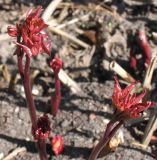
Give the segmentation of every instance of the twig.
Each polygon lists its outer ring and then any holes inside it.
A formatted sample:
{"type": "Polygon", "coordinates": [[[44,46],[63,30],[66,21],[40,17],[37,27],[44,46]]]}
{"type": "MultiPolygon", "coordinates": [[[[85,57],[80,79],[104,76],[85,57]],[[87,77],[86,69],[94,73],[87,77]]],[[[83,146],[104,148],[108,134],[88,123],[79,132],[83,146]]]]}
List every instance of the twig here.
{"type": "Polygon", "coordinates": [[[124,4],[125,3],[128,5],[132,5],[130,6],[136,5],[136,6],[145,4],[146,5],[147,4],[148,5],[152,4],[151,5],[157,6],[157,4],[156,0],[131,0],[133,1],[124,0],[124,4]]]}
{"type": "Polygon", "coordinates": [[[61,12],[57,20],[60,24],[68,15],[68,7],[64,7],[61,12]]]}
{"type": "Polygon", "coordinates": [[[138,142],[132,142],[132,145],[144,148],[145,150],[147,147],[147,146],[143,144],[141,144],[138,142]]]}
{"type": "Polygon", "coordinates": [[[116,62],[114,61],[113,60],[110,64],[110,69],[114,71],[121,77],[128,82],[131,83],[135,82],[135,79],[126,71],[116,62]]]}
{"type": "Polygon", "coordinates": [[[148,146],[151,140],[151,138],[154,132],[157,128],[157,117],[156,113],[152,115],[152,113],[149,120],[149,121],[145,130],[144,135],[142,140],[142,144],[146,146],[148,146]]]}
{"type": "Polygon", "coordinates": [[[79,18],[75,18],[63,24],[58,25],[58,26],[55,27],[58,29],[60,29],[72,24],[76,23],[81,20],[85,20],[89,17],[90,13],[87,14],[79,18]]]}
{"type": "Polygon", "coordinates": [[[154,57],[152,57],[151,61],[146,73],[143,85],[143,87],[149,90],[150,90],[151,86],[151,82],[153,74],[155,68],[156,60],[157,60],[156,56],[154,57]]]}
{"type": "Polygon", "coordinates": [[[21,152],[25,152],[26,150],[26,148],[24,147],[19,147],[14,150],[3,159],[4,160],[10,160],[14,157],[21,152]]]}
{"type": "Polygon", "coordinates": [[[91,63],[91,61],[96,49],[96,46],[92,46],[91,50],[89,54],[84,55],[83,60],[84,67],[89,67],[91,63]]]}
{"type": "Polygon", "coordinates": [[[0,65],[0,74],[2,72],[3,77],[8,83],[10,80],[10,74],[6,65],[5,64],[1,64],[3,65],[0,65]]]}
{"type": "MultiPolygon", "coordinates": [[[[142,140],[142,144],[147,145],[145,146],[149,145],[152,136],[154,131],[155,131],[156,128],[157,130],[157,110],[155,107],[152,113],[151,111],[150,117],[148,123],[144,132],[144,135],[142,140]]],[[[144,82],[143,87],[147,89],[147,92],[145,100],[147,100],[148,99],[150,95],[151,83],[152,78],[155,67],[156,61],[157,59],[155,54],[154,57],[152,57],[150,64],[147,70],[144,82]]]]}
{"type": "Polygon", "coordinates": [[[55,27],[59,25],[57,21],[57,19],[51,19],[46,23],[53,27],[55,27]]]}
{"type": "Polygon", "coordinates": [[[77,83],[69,77],[63,69],[61,69],[59,73],[59,78],[63,84],[64,84],[69,87],[74,94],[80,94],[84,95],[84,93],[77,83]]]}
{"type": "Polygon", "coordinates": [[[48,6],[43,13],[42,17],[46,23],[50,18],[51,16],[56,9],[59,4],[62,0],[53,0],[48,6]]]}
{"type": "Polygon", "coordinates": [[[11,76],[9,84],[8,91],[10,92],[14,91],[15,85],[20,78],[20,75],[16,72],[18,71],[14,71],[11,76]]]}
{"type": "Polygon", "coordinates": [[[117,10],[115,10],[110,7],[106,5],[105,6],[103,2],[102,2],[98,5],[91,3],[89,3],[87,7],[87,5],[80,5],[80,4],[64,2],[65,3],[60,3],[59,7],[62,8],[66,6],[67,7],[71,7],[73,9],[79,9],[77,8],[87,10],[91,10],[91,12],[102,12],[100,13],[104,12],[112,16],[118,18],[116,19],[120,21],[123,20],[121,16],[115,11],[117,10]]]}
{"type": "Polygon", "coordinates": [[[66,32],[54,27],[50,26],[49,29],[53,32],[62,36],[66,38],[79,45],[83,47],[84,48],[89,48],[90,46],[86,43],[69,34],[70,33],[66,33],[66,32]]]}
{"type": "Polygon", "coordinates": [[[148,117],[139,117],[141,118],[133,119],[132,119],[128,121],[128,125],[131,126],[135,124],[144,122],[144,121],[148,120],[148,117]]]}

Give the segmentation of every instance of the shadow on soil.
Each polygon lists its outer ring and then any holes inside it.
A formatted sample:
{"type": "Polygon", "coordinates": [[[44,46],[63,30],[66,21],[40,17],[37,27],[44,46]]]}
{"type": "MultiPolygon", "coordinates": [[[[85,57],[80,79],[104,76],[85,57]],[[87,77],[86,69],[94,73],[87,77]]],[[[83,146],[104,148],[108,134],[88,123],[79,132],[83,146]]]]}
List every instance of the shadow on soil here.
{"type": "MultiPolygon", "coordinates": [[[[91,151],[91,149],[90,148],[86,148],[76,147],[65,145],[64,148],[64,150],[62,154],[70,157],[71,158],[75,158],[82,157],[86,159],[88,158],[91,151]]],[[[31,141],[27,141],[22,139],[15,138],[2,134],[0,134],[0,139],[3,139],[22,147],[26,147],[27,151],[33,153],[37,153],[37,150],[35,146],[35,143],[31,141]]],[[[49,143],[47,146],[47,151],[49,155],[53,156],[51,149],[51,147],[49,143]]]]}

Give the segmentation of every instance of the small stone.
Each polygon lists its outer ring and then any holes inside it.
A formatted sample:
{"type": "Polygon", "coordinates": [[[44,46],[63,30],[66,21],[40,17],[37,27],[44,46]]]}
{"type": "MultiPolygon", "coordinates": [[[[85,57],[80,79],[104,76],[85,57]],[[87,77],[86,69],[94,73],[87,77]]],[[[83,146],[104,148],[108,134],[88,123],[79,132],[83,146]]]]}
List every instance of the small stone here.
{"type": "Polygon", "coordinates": [[[25,138],[26,141],[30,141],[30,138],[28,137],[25,138]]]}
{"type": "Polygon", "coordinates": [[[16,107],[15,109],[15,113],[19,113],[19,107],[16,107]]]}
{"type": "Polygon", "coordinates": [[[93,113],[89,115],[89,119],[91,120],[95,120],[96,119],[96,115],[93,113]]]}
{"type": "Polygon", "coordinates": [[[63,127],[67,127],[70,123],[70,121],[66,120],[64,120],[61,125],[63,127]]]}
{"type": "Polygon", "coordinates": [[[0,160],[2,160],[4,157],[4,153],[1,152],[0,155],[0,160]]]}
{"type": "Polygon", "coordinates": [[[17,122],[22,123],[22,120],[20,119],[17,120],[19,121],[17,122]]]}
{"type": "Polygon", "coordinates": [[[32,92],[32,94],[37,96],[38,94],[39,96],[39,90],[37,89],[33,89],[32,92]]]}
{"type": "Polygon", "coordinates": [[[102,67],[106,70],[109,71],[110,67],[110,62],[108,60],[104,59],[102,63],[102,67]]]}
{"type": "Polygon", "coordinates": [[[103,123],[106,124],[110,123],[109,122],[109,120],[107,119],[103,119],[103,123]]]}

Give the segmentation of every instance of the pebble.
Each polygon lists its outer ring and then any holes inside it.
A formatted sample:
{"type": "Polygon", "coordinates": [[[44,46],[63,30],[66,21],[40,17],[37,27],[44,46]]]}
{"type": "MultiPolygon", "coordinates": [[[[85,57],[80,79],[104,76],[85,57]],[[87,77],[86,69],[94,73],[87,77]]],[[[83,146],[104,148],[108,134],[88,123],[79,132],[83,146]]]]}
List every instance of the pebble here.
{"type": "Polygon", "coordinates": [[[89,116],[90,121],[91,120],[95,120],[96,119],[96,115],[93,113],[92,112],[89,116]]]}
{"type": "Polygon", "coordinates": [[[20,119],[17,120],[19,121],[17,122],[22,123],[22,120],[20,119]]]}
{"type": "Polygon", "coordinates": [[[106,124],[110,123],[109,122],[109,120],[107,119],[103,119],[103,123],[106,124]]]}
{"type": "Polygon", "coordinates": [[[36,96],[39,95],[39,90],[35,88],[34,89],[33,87],[32,94],[36,96]]]}
{"type": "Polygon", "coordinates": [[[30,141],[30,138],[28,137],[25,138],[26,141],[30,141]]]}
{"type": "Polygon", "coordinates": [[[67,127],[71,122],[67,120],[64,120],[61,124],[62,127],[67,127]]]}
{"type": "Polygon", "coordinates": [[[19,113],[19,107],[16,107],[15,109],[15,113],[19,113]]]}
{"type": "Polygon", "coordinates": [[[0,160],[2,160],[4,157],[4,153],[2,151],[0,154],[0,160]]]}

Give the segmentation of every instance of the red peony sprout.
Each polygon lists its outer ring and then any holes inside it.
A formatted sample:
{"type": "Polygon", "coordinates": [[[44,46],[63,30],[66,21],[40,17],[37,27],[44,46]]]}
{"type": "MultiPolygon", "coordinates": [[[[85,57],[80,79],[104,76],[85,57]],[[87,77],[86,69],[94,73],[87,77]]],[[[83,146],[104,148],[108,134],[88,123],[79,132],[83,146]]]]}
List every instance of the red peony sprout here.
{"type": "Polygon", "coordinates": [[[132,84],[128,86],[122,90],[119,84],[117,77],[115,77],[115,81],[116,81],[113,94],[112,97],[112,101],[115,108],[119,111],[117,112],[122,112],[128,118],[137,118],[141,116],[141,112],[145,110],[155,104],[152,102],[148,102],[150,101],[143,103],[141,102],[144,97],[146,92],[145,91],[139,95],[137,97],[135,93],[131,93],[135,87],[135,83],[132,84]]]}
{"type": "Polygon", "coordinates": [[[130,67],[134,69],[135,70],[137,70],[138,64],[138,58],[137,60],[136,55],[141,54],[143,59],[143,67],[144,65],[145,69],[147,69],[151,61],[152,54],[151,49],[149,43],[147,39],[147,37],[144,31],[139,31],[133,36],[136,38],[131,39],[130,37],[130,46],[131,44],[130,53],[130,67]],[[139,48],[140,50],[140,51],[138,50],[139,48]]]}
{"type": "Polygon", "coordinates": [[[54,72],[55,80],[55,88],[56,92],[55,90],[55,95],[51,97],[51,104],[52,108],[51,110],[53,115],[56,116],[56,115],[58,111],[59,106],[61,101],[60,84],[60,80],[58,76],[59,72],[62,67],[62,61],[57,57],[55,57],[50,63],[50,65],[54,72]]]}
{"type": "Polygon", "coordinates": [[[17,46],[15,53],[17,55],[19,74],[20,72],[21,77],[24,87],[26,98],[27,104],[29,111],[32,124],[32,132],[34,137],[37,142],[38,149],[40,158],[40,160],[46,160],[48,159],[46,151],[46,144],[45,139],[48,138],[51,129],[50,127],[50,123],[47,116],[45,115],[37,119],[36,112],[36,108],[33,97],[30,79],[30,63],[31,57],[37,56],[39,54],[44,52],[50,55],[50,42],[47,42],[48,36],[43,30],[48,27],[40,16],[42,11],[43,11],[42,7],[38,7],[37,9],[31,9],[27,14],[26,19],[18,24],[14,27],[12,26],[8,26],[8,34],[12,37],[16,37],[16,41],[15,43],[17,46]],[[25,54],[26,59],[23,62],[23,58],[25,54]]]}
{"type": "Polygon", "coordinates": [[[36,130],[33,126],[32,129],[32,133],[34,136],[35,140],[43,139],[47,139],[48,138],[51,131],[50,122],[48,117],[46,114],[42,116],[37,119],[37,126],[36,130]]]}
{"type": "Polygon", "coordinates": [[[62,63],[61,59],[60,59],[57,57],[56,57],[53,59],[52,60],[50,63],[50,65],[53,70],[55,75],[58,75],[59,72],[62,67],[62,63]]]}
{"type": "Polygon", "coordinates": [[[56,135],[58,136],[53,137],[52,142],[51,140],[52,149],[55,155],[57,156],[63,151],[64,145],[64,140],[60,135],[56,135]]]}
{"type": "Polygon", "coordinates": [[[122,90],[120,86],[117,77],[115,77],[115,81],[116,81],[113,94],[112,97],[112,101],[114,108],[115,106],[115,111],[110,121],[107,125],[106,129],[103,136],[99,142],[93,150],[89,158],[89,160],[96,160],[99,155],[101,151],[105,152],[106,147],[109,142],[113,136],[114,136],[117,131],[124,123],[127,119],[137,118],[141,116],[141,112],[142,112],[154,104],[153,102],[148,102],[150,101],[143,103],[141,102],[145,95],[145,91],[139,95],[137,97],[135,93],[132,93],[132,92],[135,87],[135,82],[123,89],[122,90]]]}
{"type": "Polygon", "coordinates": [[[144,64],[146,68],[147,68],[150,63],[152,54],[151,51],[151,49],[148,42],[146,35],[144,31],[141,31],[137,32],[138,43],[140,46],[142,50],[142,55],[144,59],[145,63],[144,64]]]}
{"type": "Polygon", "coordinates": [[[40,19],[40,15],[43,10],[42,7],[38,7],[36,10],[32,9],[27,13],[26,19],[22,22],[16,25],[16,27],[10,26],[8,28],[8,34],[13,37],[17,37],[17,42],[15,42],[29,57],[39,55],[37,54],[45,52],[48,54],[50,54],[50,44],[48,41],[46,44],[45,40],[46,40],[48,36],[47,34],[43,32],[43,28],[44,29],[48,27],[47,23],[46,25],[41,17],[40,19]]]}

